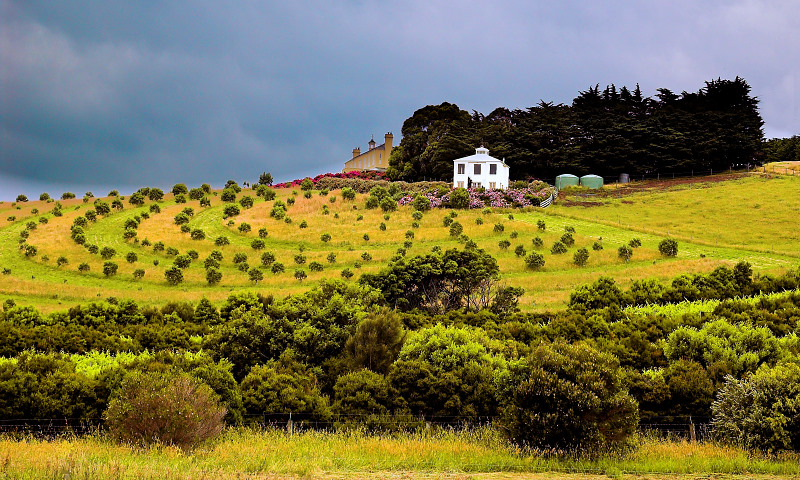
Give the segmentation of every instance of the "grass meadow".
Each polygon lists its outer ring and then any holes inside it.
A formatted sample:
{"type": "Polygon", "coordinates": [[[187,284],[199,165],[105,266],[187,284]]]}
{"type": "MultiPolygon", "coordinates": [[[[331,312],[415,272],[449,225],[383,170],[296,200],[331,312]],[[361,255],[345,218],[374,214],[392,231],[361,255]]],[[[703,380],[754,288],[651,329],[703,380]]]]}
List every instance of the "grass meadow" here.
{"type": "Polygon", "coordinates": [[[511,448],[492,428],[465,431],[433,430],[423,433],[404,433],[392,435],[366,434],[358,431],[345,433],[302,432],[291,435],[282,430],[257,431],[245,429],[232,429],[209,445],[190,452],[163,446],[139,448],[115,444],[98,434],[81,437],[64,437],[51,440],[0,437],[0,476],[7,478],[121,479],[126,478],[417,478],[531,478],[531,474],[548,478],[706,478],[711,474],[716,478],[797,478],[800,474],[800,464],[797,455],[770,457],[708,442],[692,443],[676,440],[661,440],[640,436],[627,452],[608,453],[593,459],[566,457],[511,448]]]}
{"type": "MultiPolygon", "coordinates": [[[[172,300],[197,301],[203,297],[222,303],[233,291],[249,290],[281,296],[303,292],[327,278],[341,278],[342,269],[352,270],[355,282],[361,273],[378,271],[410,240],[407,256],[428,253],[433,246],[464,248],[442,223],[451,210],[430,210],[414,229],[409,205],[390,213],[365,209],[366,195],[358,195],[354,201],[344,201],[337,192],[304,198],[299,190],[276,189],[278,199],[296,198],[288,210],[291,223],[269,217],[273,202],[260,200],[227,223],[217,191],[210,208],[201,208],[198,200],[176,205],[170,194],[159,204],[162,211],[139,223],[138,242],[123,239],[124,221],[148,211],[150,203],[138,208],[129,205],[85,227],[86,243],[115,248],[119,273],[108,278],[101,273],[105,260],[69,239],[71,222],[93,206],[78,199],[63,201],[62,217],[49,214],[54,204],[38,201],[17,204],[0,202],[0,270],[0,296],[50,311],[108,297],[129,298],[143,305],[161,305],[172,300]],[[172,257],[140,245],[144,239],[177,249],[182,254],[194,249],[200,257],[184,272],[184,282],[176,286],[168,285],[163,274],[172,264],[172,257]],[[213,287],[207,284],[202,261],[215,249],[223,251],[222,281],[213,287]],[[172,221],[186,206],[195,209],[188,226],[205,231],[205,240],[193,240],[172,221]],[[233,262],[234,253],[246,253],[249,266],[262,268],[265,279],[255,284],[233,262]],[[37,225],[26,241],[39,249],[36,257],[28,258],[18,249],[20,234],[32,220],[37,225]],[[286,271],[275,275],[260,263],[261,252],[272,252],[286,271]],[[268,231],[263,251],[253,250],[250,245],[262,227],[268,231]],[[231,244],[219,248],[213,244],[216,237],[227,236],[231,244]],[[307,266],[314,261],[324,264],[322,272],[311,272],[307,266]],[[293,277],[296,269],[303,269],[308,277],[301,282],[293,277]],[[139,256],[133,264],[124,260],[129,251],[139,256]],[[133,278],[134,269],[145,269],[144,279],[133,278]],[[237,227],[245,221],[252,229],[244,234],[237,227]],[[300,251],[307,260],[301,266],[294,262],[300,251]],[[89,273],[78,272],[81,262],[90,265],[89,273]],[[63,255],[69,262],[59,268],[55,261],[63,255]],[[336,254],[335,263],[328,262],[329,253],[336,254]],[[321,240],[324,233],[331,235],[329,243],[321,240]]],[[[666,281],[682,273],[707,272],[720,265],[749,260],[757,273],[779,273],[800,263],[800,237],[797,233],[800,208],[800,176],[761,174],[740,174],[689,183],[637,182],[627,187],[611,185],[600,191],[564,192],[558,202],[547,209],[458,211],[455,220],[463,225],[465,234],[497,259],[504,283],[525,288],[520,307],[528,312],[562,308],[576,286],[594,281],[601,275],[612,275],[623,287],[636,279],[653,278],[666,281]],[[532,240],[541,237],[546,265],[538,271],[529,270],[514,249],[522,245],[527,252],[535,251],[532,240]],[[575,245],[565,254],[550,254],[550,248],[567,227],[575,228],[575,245]],[[660,255],[656,246],[666,236],[679,240],[679,256],[667,259],[660,255]],[[629,263],[618,259],[616,250],[634,238],[642,240],[629,263]],[[572,264],[573,251],[582,246],[590,250],[589,262],[581,268],[572,264]],[[497,244],[506,239],[512,246],[504,250],[497,244]],[[598,252],[591,248],[596,241],[605,247],[598,252]],[[538,230],[537,221],[545,221],[546,230],[538,230]]]]}

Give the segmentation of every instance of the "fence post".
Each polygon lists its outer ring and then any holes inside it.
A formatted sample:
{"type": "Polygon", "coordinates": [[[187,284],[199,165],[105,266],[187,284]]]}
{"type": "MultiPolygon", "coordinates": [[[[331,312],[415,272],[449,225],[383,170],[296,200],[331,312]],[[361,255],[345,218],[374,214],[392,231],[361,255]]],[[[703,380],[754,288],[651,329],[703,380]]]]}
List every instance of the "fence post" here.
{"type": "Polygon", "coordinates": [[[287,431],[290,436],[293,434],[293,425],[292,414],[290,411],[289,419],[287,423],[287,431]]]}
{"type": "Polygon", "coordinates": [[[696,434],[695,425],[690,415],[689,421],[690,419],[689,430],[690,442],[695,444],[696,440],[696,434]]]}

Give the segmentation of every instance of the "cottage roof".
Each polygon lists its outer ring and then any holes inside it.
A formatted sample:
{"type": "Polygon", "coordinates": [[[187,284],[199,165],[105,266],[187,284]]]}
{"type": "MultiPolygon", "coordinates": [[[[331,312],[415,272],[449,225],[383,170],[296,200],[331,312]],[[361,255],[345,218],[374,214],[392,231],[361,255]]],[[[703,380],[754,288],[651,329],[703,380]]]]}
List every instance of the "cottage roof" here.
{"type": "Polygon", "coordinates": [[[477,148],[476,149],[476,153],[473,155],[456,159],[453,162],[476,163],[496,162],[506,166],[505,161],[489,156],[489,150],[482,146],[477,148]]]}

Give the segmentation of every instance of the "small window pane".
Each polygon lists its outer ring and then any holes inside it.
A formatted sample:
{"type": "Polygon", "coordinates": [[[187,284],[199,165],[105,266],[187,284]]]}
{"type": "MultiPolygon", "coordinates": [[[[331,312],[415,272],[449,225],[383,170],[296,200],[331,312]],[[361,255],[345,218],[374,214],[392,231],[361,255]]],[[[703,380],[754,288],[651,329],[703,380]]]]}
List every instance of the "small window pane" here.
{"type": "Polygon", "coordinates": [[[478,175],[481,174],[481,165],[479,164],[475,164],[474,167],[474,174],[478,175]]]}

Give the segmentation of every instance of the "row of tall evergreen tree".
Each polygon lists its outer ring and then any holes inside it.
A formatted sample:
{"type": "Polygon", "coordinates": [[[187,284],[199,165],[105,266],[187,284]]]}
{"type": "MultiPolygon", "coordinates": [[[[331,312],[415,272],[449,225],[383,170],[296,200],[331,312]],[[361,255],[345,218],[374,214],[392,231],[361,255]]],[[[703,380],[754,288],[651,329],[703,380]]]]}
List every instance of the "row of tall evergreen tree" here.
{"type": "Polygon", "coordinates": [[[418,110],[403,123],[401,144],[392,153],[388,175],[393,179],[415,181],[432,178],[446,180],[452,178],[453,160],[474,153],[474,147],[485,145],[493,157],[506,159],[514,179],[539,178],[548,179],[563,173],[615,176],[621,173],[652,175],[720,170],[759,162],[763,132],[763,121],[758,110],[758,99],[750,95],[751,88],[744,79],[737,77],[733,80],[721,79],[709,81],[698,91],[677,93],[665,88],[658,89],[655,98],[644,97],[638,85],[632,90],[611,85],[601,90],[599,84],[580,92],[570,105],[543,102],[523,110],[496,109],[487,116],[476,111],[470,113],[451,103],[427,106],[418,110]]]}

